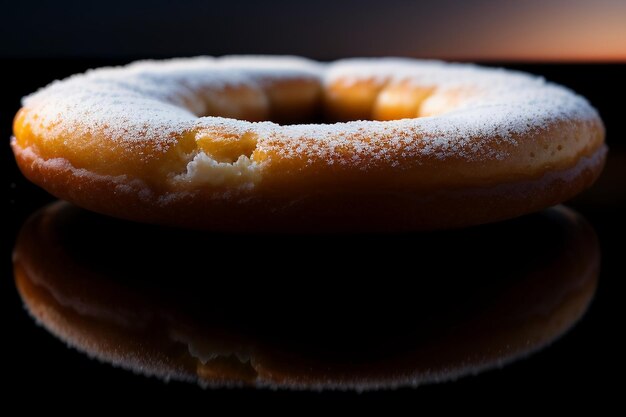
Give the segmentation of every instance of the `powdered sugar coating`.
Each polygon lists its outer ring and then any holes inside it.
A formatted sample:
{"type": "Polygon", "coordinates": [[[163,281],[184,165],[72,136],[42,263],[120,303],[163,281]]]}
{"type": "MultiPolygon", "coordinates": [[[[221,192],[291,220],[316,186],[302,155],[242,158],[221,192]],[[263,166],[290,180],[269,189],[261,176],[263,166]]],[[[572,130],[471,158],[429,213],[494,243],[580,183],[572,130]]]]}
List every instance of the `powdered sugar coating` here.
{"type": "MultiPolygon", "coordinates": [[[[304,164],[347,165],[364,170],[379,166],[405,168],[427,159],[456,159],[473,161],[505,159],[521,137],[531,137],[556,123],[595,122],[599,120],[598,114],[585,99],[565,88],[547,82],[541,78],[517,72],[469,65],[395,58],[383,59],[352,59],[322,64],[295,57],[201,57],[163,61],[142,61],[123,67],[97,69],[56,82],[24,99],[23,105],[35,111],[27,113],[33,132],[43,137],[104,137],[110,146],[129,152],[145,153],[146,159],[165,152],[187,132],[205,136],[207,132],[237,135],[253,132],[257,135],[257,150],[285,159],[297,159],[304,164]],[[280,125],[270,122],[253,122],[217,117],[204,117],[211,92],[221,90],[228,86],[241,85],[262,89],[265,80],[291,78],[317,78],[324,86],[340,78],[348,82],[366,79],[381,80],[386,83],[405,82],[434,89],[424,106],[429,106],[448,94],[460,92],[462,98],[443,113],[428,117],[390,121],[360,121],[334,124],[280,125]]],[[[273,163],[270,157],[264,164],[273,163]]]]}

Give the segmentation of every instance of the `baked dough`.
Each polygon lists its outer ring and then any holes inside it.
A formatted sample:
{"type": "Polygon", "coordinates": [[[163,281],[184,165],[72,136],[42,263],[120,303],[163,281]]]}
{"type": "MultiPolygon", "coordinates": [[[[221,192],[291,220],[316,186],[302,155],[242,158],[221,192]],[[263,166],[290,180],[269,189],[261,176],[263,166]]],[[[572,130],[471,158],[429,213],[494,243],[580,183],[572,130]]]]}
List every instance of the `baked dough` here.
{"type": "Polygon", "coordinates": [[[460,227],[510,218],[564,201],[591,185],[603,167],[606,152],[602,120],[585,99],[564,88],[523,73],[468,65],[406,59],[351,59],[325,64],[289,57],[197,58],[139,62],[123,67],[98,69],[59,81],[26,98],[14,122],[13,148],[19,167],[29,179],[55,195],[94,211],[138,221],[225,231],[398,231],[460,227]]]}

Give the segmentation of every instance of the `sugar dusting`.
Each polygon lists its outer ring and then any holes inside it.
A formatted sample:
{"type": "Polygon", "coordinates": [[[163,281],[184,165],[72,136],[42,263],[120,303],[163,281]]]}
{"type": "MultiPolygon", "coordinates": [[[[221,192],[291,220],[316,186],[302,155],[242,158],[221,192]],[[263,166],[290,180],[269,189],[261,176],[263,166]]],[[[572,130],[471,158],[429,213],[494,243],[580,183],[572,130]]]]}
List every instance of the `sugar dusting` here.
{"type": "MultiPolygon", "coordinates": [[[[130,152],[141,152],[148,146],[157,153],[164,152],[177,142],[183,132],[213,131],[217,134],[241,135],[253,131],[258,137],[258,149],[264,152],[309,163],[348,165],[363,169],[382,165],[398,167],[430,158],[442,159],[453,158],[475,161],[507,158],[506,147],[492,145],[497,144],[516,146],[519,136],[532,136],[554,123],[598,119],[597,113],[584,98],[565,88],[547,82],[541,78],[513,71],[484,68],[467,64],[455,64],[407,59],[352,59],[323,64],[293,57],[252,57],[205,57],[159,61],[142,61],[123,67],[97,69],[56,82],[24,99],[23,105],[35,111],[27,113],[33,131],[43,137],[102,136],[114,146],[130,152]],[[445,113],[427,117],[389,121],[360,121],[334,124],[280,125],[270,122],[255,123],[218,117],[198,117],[206,112],[209,93],[235,84],[261,88],[266,80],[290,78],[316,79],[326,85],[340,79],[348,83],[366,79],[374,79],[384,83],[406,82],[434,89],[425,105],[435,105],[437,99],[452,92],[470,92],[445,113]]],[[[201,163],[187,168],[202,170],[201,163]]]]}

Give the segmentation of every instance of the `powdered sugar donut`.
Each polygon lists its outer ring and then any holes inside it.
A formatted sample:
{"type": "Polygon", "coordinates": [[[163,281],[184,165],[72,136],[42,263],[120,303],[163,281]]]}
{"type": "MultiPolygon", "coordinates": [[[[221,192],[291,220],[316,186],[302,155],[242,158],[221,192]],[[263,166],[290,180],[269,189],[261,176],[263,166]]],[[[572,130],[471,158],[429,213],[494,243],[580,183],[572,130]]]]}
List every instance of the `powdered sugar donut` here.
{"type": "Polygon", "coordinates": [[[458,227],[509,218],[561,202],[589,186],[598,176],[605,160],[604,127],[596,111],[583,98],[566,89],[524,73],[466,65],[404,59],[354,59],[325,64],[289,57],[198,58],[140,62],[123,67],[98,69],[57,82],[24,99],[23,106],[15,118],[13,148],[20,168],[29,179],[57,196],[96,211],[132,220],[225,231],[242,230],[332,231],[345,230],[395,231],[458,227]],[[324,123],[297,124],[310,120],[324,123]]]}

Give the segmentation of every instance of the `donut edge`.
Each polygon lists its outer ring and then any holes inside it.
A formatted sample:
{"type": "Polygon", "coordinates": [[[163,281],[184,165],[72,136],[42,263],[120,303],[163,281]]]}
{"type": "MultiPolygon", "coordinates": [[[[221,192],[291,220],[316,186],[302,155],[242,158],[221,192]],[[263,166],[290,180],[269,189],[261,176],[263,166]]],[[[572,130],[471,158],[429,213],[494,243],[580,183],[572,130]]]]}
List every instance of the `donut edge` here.
{"type": "Polygon", "coordinates": [[[156,192],[139,180],[121,176],[105,176],[74,167],[66,160],[59,158],[46,160],[38,156],[32,148],[21,148],[13,137],[11,144],[20,171],[32,182],[59,198],[95,212],[133,221],[224,232],[330,233],[335,232],[402,232],[466,227],[518,217],[565,201],[591,186],[598,178],[605,164],[608,147],[603,143],[587,156],[583,156],[571,167],[559,171],[548,170],[539,178],[509,183],[503,183],[483,188],[451,189],[423,192],[392,193],[326,194],[322,193],[269,199],[257,196],[245,190],[219,195],[209,192],[156,192]]]}

